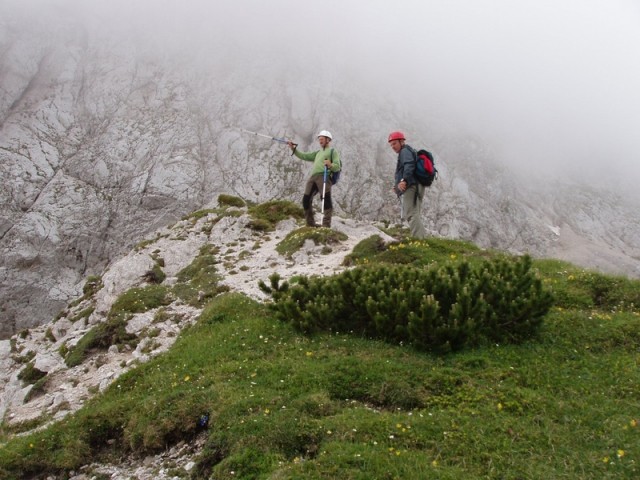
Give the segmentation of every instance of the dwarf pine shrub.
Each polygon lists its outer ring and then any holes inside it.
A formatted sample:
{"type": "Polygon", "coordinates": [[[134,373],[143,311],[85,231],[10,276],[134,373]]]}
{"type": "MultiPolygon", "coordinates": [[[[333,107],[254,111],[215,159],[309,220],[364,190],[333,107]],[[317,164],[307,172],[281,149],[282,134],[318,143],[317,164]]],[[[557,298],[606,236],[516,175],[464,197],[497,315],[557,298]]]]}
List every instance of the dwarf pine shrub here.
{"type": "Polygon", "coordinates": [[[272,309],[280,320],[289,322],[304,332],[331,331],[349,331],[394,342],[407,342],[423,350],[436,351],[449,351],[488,342],[520,342],[534,335],[552,304],[552,295],[542,288],[542,283],[531,270],[531,257],[525,256],[518,259],[499,259],[486,261],[473,269],[467,262],[430,269],[422,269],[405,265],[380,265],[367,267],[361,266],[332,277],[301,277],[297,285],[290,286],[276,275],[270,277],[270,287],[261,282],[260,288],[273,297],[272,309]]]}

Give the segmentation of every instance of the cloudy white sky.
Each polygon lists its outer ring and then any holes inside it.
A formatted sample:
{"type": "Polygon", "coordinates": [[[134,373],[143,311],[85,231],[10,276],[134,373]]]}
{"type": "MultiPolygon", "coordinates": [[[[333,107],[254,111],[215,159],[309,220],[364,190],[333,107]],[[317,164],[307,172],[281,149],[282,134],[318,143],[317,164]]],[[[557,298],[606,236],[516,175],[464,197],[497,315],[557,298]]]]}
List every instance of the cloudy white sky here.
{"type": "Polygon", "coordinates": [[[110,0],[0,0],[37,16],[45,3],[84,15],[95,25],[132,26],[155,40],[160,49],[203,47],[246,55],[304,58],[312,70],[328,66],[349,75],[355,72],[377,92],[412,107],[436,112],[457,128],[485,139],[510,162],[546,162],[546,167],[571,173],[582,170],[604,171],[637,183],[640,179],[640,0],[503,0],[325,0],[318,2],[287,0],[110,0]]]}

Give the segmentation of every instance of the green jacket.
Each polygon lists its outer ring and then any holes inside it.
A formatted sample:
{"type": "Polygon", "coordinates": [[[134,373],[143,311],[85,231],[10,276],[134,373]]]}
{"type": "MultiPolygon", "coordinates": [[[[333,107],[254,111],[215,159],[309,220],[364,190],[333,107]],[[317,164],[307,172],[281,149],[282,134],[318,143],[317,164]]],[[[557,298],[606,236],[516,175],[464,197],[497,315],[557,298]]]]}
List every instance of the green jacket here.
{"type": "Polygon", "coordinates": [[[341,166],[340,157],[338,151],[331,147],[332,148],[326,148],[322,150],[318,150],[313,152],[301,152],[296,149],[293,153],[300,159],[307,161],[314,161],[313,165],[311,175],[320,174],[324,174],[324,161],[327,159],[331,160],[332,166],[329,171],[336,172],[341,170],[341,166]]]}

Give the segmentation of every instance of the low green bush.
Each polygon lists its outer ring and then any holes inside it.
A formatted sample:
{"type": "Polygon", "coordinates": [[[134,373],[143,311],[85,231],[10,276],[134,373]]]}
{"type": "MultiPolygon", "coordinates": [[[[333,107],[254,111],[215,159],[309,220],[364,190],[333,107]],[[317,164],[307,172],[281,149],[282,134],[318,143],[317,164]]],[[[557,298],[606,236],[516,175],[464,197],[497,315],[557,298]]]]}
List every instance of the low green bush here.
{"type": "Polygon", "coordinates": [[[520,342],[534,335],[553,302],[552,293],[542,288],[542,283],[531,270],[531,257],[525,256],[516,260],[498,259],[484,262],[474,269],[466,262],[426,270],[408,266],[394,266],[382,265],[356,268],[332,277],[301,277],[297,286],[289,287],[287,281],[281,284],[278,274],[270,276],[271,286],[259,282],[260,288],[273,297],[274,302],[271,306],[278,318],[305,332],[332,331],[349,331],[394,342],[407,342],[422,350],[446,352],[489,342],[520,342]]]}

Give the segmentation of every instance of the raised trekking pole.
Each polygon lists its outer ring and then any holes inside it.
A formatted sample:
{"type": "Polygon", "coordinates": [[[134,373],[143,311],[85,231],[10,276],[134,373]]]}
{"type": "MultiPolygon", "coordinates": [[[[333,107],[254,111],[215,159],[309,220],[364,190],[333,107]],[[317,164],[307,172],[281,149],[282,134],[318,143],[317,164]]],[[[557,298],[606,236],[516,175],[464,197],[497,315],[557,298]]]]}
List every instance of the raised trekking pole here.
{"type": "MultiPolygon", "coordinates": [[[[288,144],[289,142],[287,139],[283,138],[274,137],[270,135],[265,134],[251,131],[244,129],[242,129],[243,132],[254,135],[270,139],[270,140],[275,141],[279,143],[288,144]]],[[[298,147],[296,143],[293,143],[294,147],[298,147]]]]}
{"type": "Polygon", "coordinates": [[[324,166],[323,187],[322,196],[321,198],[322,202],[321,213],[324,214],[325,195],[327,180],[328,173],[328,169],[326,165],[324,166]]]}

